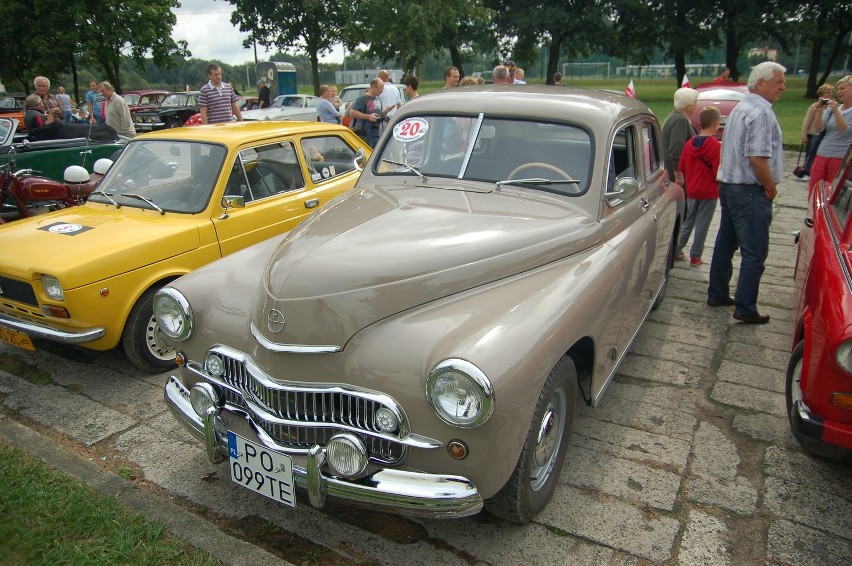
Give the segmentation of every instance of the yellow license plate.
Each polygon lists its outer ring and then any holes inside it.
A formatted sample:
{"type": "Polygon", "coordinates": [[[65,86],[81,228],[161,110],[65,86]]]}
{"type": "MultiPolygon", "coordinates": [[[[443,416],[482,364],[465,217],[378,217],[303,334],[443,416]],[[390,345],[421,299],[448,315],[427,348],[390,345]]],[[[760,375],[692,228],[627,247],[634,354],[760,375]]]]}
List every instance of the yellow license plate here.
{"type": "Polygon", "coordinates": [[[36,350],[29,336],[25,334],[9,329],[0,328],[0,340],[14,346],[32,351],[36,350]]]}

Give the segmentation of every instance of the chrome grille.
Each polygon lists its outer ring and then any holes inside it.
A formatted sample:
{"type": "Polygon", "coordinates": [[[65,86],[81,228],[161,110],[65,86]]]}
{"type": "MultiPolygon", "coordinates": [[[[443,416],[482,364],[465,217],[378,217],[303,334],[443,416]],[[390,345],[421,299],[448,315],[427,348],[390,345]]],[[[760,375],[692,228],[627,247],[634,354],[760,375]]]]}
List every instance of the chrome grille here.
{"type": "Polygon", "coordinates": [[[407,451],[403,444],[370,434],[382,434],[375,424],[375,412],[386,405],[379,401],[361,396],[355,391],[323,391],[321,387],[306,388],[277,384],[270,386],[255,377],[241,360],[228,356],[217,349],[216,353],[224,360],[225,372],[219,379],[234,389],[248,395],[251,402],[262,407],[270,416],[293,422],[286,424],[273,422],[253,412],[240,393],[232,390],[225,390],[226,402],[258,416],[258,423],[279,445],[306,450],[316,444],[324,446],[333,435],[345,431],[362,432],[372,460],[384,463],[395,463],[401,460],[407,451]]]}

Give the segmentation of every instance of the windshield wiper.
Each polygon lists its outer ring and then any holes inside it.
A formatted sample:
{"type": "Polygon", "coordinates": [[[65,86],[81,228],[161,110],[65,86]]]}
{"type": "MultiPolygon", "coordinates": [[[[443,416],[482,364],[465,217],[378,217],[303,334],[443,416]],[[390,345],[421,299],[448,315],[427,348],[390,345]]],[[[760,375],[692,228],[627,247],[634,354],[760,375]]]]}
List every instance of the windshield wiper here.
{"type": "Polygon", "coordinates": [[[122,196],[136,199],[141,200],[148,204],[155,209],[162,215],[165,215],[165,211],[150,199],[142,195],[137,194],[133,193],[123,193],[122,196]]]}
{"type": "Polygon", "coordinates": [[[110,195],[100,190],[95,190],[90,193],[90,195],[99,195],[103,196],[109,200],[111,204],[112,204],[118,209],[122,206],[116,202],[110,195]]]}
{"type": "Polygon", "coordinates": [[[530,178],[526,179],[516,179],[497,181],[496,186],[498,189],[505,185],[519,185],[528,184],[539,185],[562,184],[579,184],[579,180],[567,179],[561,179],[553,180],[542,178],[530,178]]]}
{"type": "Polygon", "coordinates": [[[396,161],[387,159],[382,159],[382,161],[390,164],[395,165],[401,166],[414,173],[420,178],[422,182],[427,182],[428,178],[424,175],[422,173],[419,168],[413,165],[403,162],[396,161]]]}

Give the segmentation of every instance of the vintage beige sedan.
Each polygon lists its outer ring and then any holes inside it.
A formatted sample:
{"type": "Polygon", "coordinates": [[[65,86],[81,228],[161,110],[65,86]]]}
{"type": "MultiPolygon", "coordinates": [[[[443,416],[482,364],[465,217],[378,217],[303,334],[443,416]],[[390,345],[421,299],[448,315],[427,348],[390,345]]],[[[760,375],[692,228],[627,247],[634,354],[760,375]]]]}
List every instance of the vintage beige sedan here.
{"type": "Polygon", "coordinates": [[[230,477],[245,487],[295,508],[294,488],[307,489],[311,504],[320,508],[328,498],[395,513],[432,517],[461,517],[486,509],[512,522],[527,522],[550,501],[566,456],[577,403],[597,404],[650,310],[663,298],[683,210],[683,189],[666,181],[658,120],[643,103],[617,94],[565,88],[492,86],[441,91],[406,102],[385,132],[354,189],[329,203],[289,234],[256,245],[172,282],[157,294],[154,309],[159,324],[175,340],[180,371],[166,382],[165,400],[176,417],[205,444],[211,462],[228,462],[230,477]]]}

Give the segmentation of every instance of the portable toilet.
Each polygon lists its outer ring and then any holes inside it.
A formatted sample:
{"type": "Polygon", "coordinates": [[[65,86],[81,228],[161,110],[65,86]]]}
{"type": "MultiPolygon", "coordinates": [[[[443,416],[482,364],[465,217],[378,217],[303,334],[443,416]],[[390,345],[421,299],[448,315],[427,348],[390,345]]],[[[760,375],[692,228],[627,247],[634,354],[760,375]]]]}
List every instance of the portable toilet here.
{"type": "Polygon", "coordinates": [[[296,68],[293,64],[284,62],[271,61],[258,63],[256,69],[257,80],[264,80],[269,88],[273,98],[281,94],[297,94],[296,68]]]}

